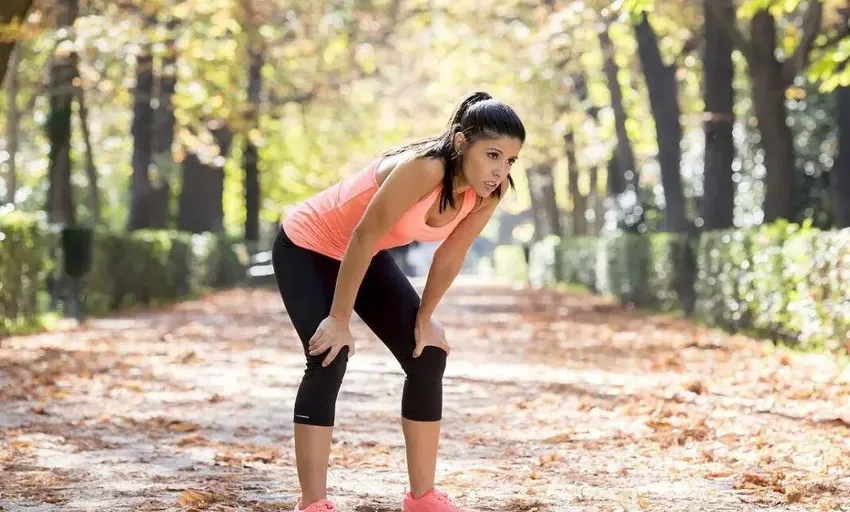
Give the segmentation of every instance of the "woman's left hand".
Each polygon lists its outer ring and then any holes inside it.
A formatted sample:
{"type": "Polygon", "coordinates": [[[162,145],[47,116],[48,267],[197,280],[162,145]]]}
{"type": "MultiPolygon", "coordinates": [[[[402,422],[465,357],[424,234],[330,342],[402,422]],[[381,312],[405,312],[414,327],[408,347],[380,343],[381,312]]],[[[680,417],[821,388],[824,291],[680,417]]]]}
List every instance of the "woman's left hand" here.
{"type": "Polygon", "coordinates": [[[426,346],[432,346],[440,348],[445,351],[448,356],[450,348],[446,340],[445,332],[441,324],[431,318],[426,319],[417,317],[415,327],[415,346],[413,356],[415,358],[419,357],[426,346]]]}

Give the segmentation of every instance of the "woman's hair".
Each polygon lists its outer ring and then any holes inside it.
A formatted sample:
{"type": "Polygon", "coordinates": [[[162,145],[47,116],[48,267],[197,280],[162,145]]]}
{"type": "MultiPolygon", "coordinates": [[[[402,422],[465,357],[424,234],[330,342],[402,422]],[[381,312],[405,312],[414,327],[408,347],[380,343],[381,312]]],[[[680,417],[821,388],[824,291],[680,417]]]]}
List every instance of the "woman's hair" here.
{"type": "MultiPolygon", "coordinates": [[[[416,141],[386,152],[384,156],[396,155],[408,151],[414,151],[414,157],[440,157],[446,162],[440,204],[440,212],[448,205],[454,208],[453,178],[459,171],[460,156],[454,148],[454,137],[457,132],[463,132],[469,145],[480,139],[507,136],[517,138],[523,144],[526,136],[524,125],[514,110],[485,92],[474,92],[463,98],[454,111],[445,130],[439,135],[416,141]]],[[[497,187],[492,193],[501,198],[501,187],[497,187]]],[[[513,178],[508,174],[509,186],[514,189],[513,178]]]]}

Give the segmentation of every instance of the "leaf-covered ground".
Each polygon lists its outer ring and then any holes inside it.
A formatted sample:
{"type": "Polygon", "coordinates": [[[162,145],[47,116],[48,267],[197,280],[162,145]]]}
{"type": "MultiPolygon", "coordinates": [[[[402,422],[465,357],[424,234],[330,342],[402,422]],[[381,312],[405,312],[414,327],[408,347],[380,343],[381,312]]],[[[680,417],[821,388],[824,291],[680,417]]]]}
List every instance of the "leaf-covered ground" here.
{"type": "MultiPolygon", "coordinates": [[[[850,374],[824,356],[780,353],[759,342],[718,333],[666,316],[633,312],[603,299],[577,293],[520,290],[473,283],[457,283],[439,311],[453,348],[445,378],[445,415],[437,483],[468,506],[491,511],[673,511],[850,510],[850,374]]],[[[291,423],[292,405],[303,363],[300,346],[275,290],[232,290],[168,308],[91,321],[75,330],[0,340],[0,511],[291,510],[297,494],[291,423]]],[[[399,511],[406,480],[403,442],[398,415],[403,374],[383,346],[359,321],[355,326],[358,346],[340,393],[329,483],[341,511],[399,511]]]]}

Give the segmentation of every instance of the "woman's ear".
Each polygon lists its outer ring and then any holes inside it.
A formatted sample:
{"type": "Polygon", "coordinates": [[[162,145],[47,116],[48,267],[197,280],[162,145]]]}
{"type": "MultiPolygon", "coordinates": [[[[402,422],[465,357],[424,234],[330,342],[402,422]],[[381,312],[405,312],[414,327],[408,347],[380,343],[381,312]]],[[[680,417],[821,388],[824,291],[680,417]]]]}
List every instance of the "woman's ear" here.
{"type": "Polygon", "coordinates": [[[454,136],[453,142],[455,151],[458,154],[462,154],[465,146],[466,146],[466,139],[465,135],[461,132],[456,132],[454,136]]]}

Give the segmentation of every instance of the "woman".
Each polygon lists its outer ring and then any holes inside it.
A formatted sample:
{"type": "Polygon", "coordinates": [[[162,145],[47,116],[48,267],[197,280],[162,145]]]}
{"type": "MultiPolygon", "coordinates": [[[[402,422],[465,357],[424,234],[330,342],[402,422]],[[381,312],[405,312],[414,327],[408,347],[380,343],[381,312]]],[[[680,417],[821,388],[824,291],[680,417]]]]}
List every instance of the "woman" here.
{"type": "Polygon", "coordinates": [[[434,486],[442,405],[442,379],[449,350],[442,326],[431,317],[439,301],[461,268],[468,249],[488,221],[511,181],[509,173],[525,140],[525,128],[512,108],[479,91],[462,99],[443,134],[388,152],[359,172],[312,197],[288,214],[277,234],[273,249],[273,266],[284,305],[301,340],[307,361],[294,406],[296,464],[302,493],[295,512],[335,511],[335,506],[326,496],[327,471],[337,397],[347,364],[355,349],[349,325],[352,312],[356,312],[392,352],[406,374],[401,407],[410,489],[403,501],[404,512],[445,512],[462,510],[434,486]],[[418,241],[442,241],[433,258],[421,299],[386,249],[418,241]]]}

